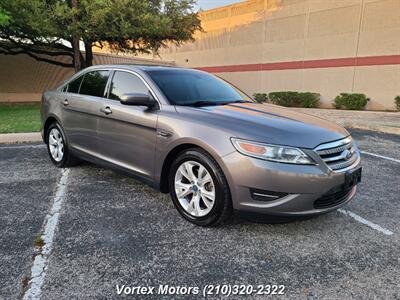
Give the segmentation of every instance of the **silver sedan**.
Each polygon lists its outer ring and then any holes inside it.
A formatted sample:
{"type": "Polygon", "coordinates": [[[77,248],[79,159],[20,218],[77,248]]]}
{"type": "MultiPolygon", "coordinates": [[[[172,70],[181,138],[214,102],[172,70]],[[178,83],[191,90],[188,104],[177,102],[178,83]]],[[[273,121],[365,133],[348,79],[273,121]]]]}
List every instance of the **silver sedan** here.
{"type": "Polygon", "coordinates": [[[356,193],[356,187],[361,178],[360,156],[358,148],[347,131],[336,124],[270,104],[258,104],[236,87],[213,75],[198,70],[153,66],[101,65],[88,68],[76,74],[55,90],[45,92],[42,99],[43,139],[47,145],[50,158],[57,167],[68,167],[84,160],[120,170],[134,176],[164,193],[169,192],[173,202],[180,214],[189,221],[202,226],[215,225],[227,220],[235,209],[247,213],[281,216],[305,216],[321,214],[334,210],[350,201],[356,193]]]}

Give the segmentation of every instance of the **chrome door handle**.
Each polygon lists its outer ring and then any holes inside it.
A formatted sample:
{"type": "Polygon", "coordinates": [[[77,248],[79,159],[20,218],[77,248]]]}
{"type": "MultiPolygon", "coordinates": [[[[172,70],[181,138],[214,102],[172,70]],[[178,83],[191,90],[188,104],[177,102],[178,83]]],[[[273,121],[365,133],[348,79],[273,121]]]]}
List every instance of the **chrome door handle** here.
{"type": "Polygon", "coordinates": [[[64,106],[68,106],[69,102],[68,103],[68,99],[65,99],[63,102],[63,103],[64,106]]]}
{"type": "Polygon", "coordinates": [[[99,110],[104,113],[106,115],[108,115],[112,113],[112,109],[111,111],[110,107],[106,106],[108,107],[104,107],[99,110]]]}

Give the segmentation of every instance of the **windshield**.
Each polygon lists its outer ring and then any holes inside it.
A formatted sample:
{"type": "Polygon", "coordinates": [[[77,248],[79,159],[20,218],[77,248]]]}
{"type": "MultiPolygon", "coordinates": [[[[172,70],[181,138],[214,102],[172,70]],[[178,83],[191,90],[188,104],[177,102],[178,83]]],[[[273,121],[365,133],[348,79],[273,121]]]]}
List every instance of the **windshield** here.
{"type": "Polygon", "coordinates": [[[165,69],[163,70],[149,70],[147,72],[152,79],[158,86],[167,98],[170,103],[174,105],[191,105],[196,106],[219,105],[235,102],[253,102],[249,97],[239,90],[223,80],[213,75],[200,71],[184,69],[165,69]]]}

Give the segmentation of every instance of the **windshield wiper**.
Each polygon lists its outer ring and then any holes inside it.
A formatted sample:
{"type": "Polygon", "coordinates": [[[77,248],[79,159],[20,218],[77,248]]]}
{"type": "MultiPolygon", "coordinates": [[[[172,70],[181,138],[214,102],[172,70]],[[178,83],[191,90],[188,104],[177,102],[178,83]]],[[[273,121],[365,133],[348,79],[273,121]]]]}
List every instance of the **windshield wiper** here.
{"type": "Polygon", "coordinates": [[[221,104],[217,102],[207,101],[194,101],[196,102],[186,103],[179,104],[177,105],[184,106],[192,106],[196,107],[207,106],[212,106],[219,105],[221,104]]]}
{"type": "Polygon", "coordinates": [[[229,101],[223,103],[225,104],[240,103],[254,103],[254,102],[246,100],[235,100],[233,101],[229,101]]]}
{"type": "Polygon", "coordinates": [[[198,101],[187,103],[178,104],[178,105],[185,106],[192,106],[196,107],[207,106],[217,106],[221,105],[221,106],[234,103],[253,103],[253,102],[245,100],[238,100],[218,102],[219,101],[207,101],[201,100],[203,101],[198,101]]]}

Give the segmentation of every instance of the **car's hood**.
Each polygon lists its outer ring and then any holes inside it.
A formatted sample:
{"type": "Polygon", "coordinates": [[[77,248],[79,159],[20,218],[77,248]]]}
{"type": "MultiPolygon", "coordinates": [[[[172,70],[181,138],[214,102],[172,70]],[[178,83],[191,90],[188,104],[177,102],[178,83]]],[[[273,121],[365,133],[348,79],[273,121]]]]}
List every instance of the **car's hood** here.
{"type": "Polygon", "coordinates": [[[296,112],[289,109],[274,105],[268,104],[239,103],[220,106],[210,106],[197,108],[178,106],[176,110],[180,113],[188,113],[190,118],[196,119],[197,122],[201,120],[210,125],[216,125],[223,128],[233,136],[262,142],[300,147],[305,148],[314,148],[320,144],[340,139],[350,135],[345,129],[338,125],[313,116],[296,112]]]}

